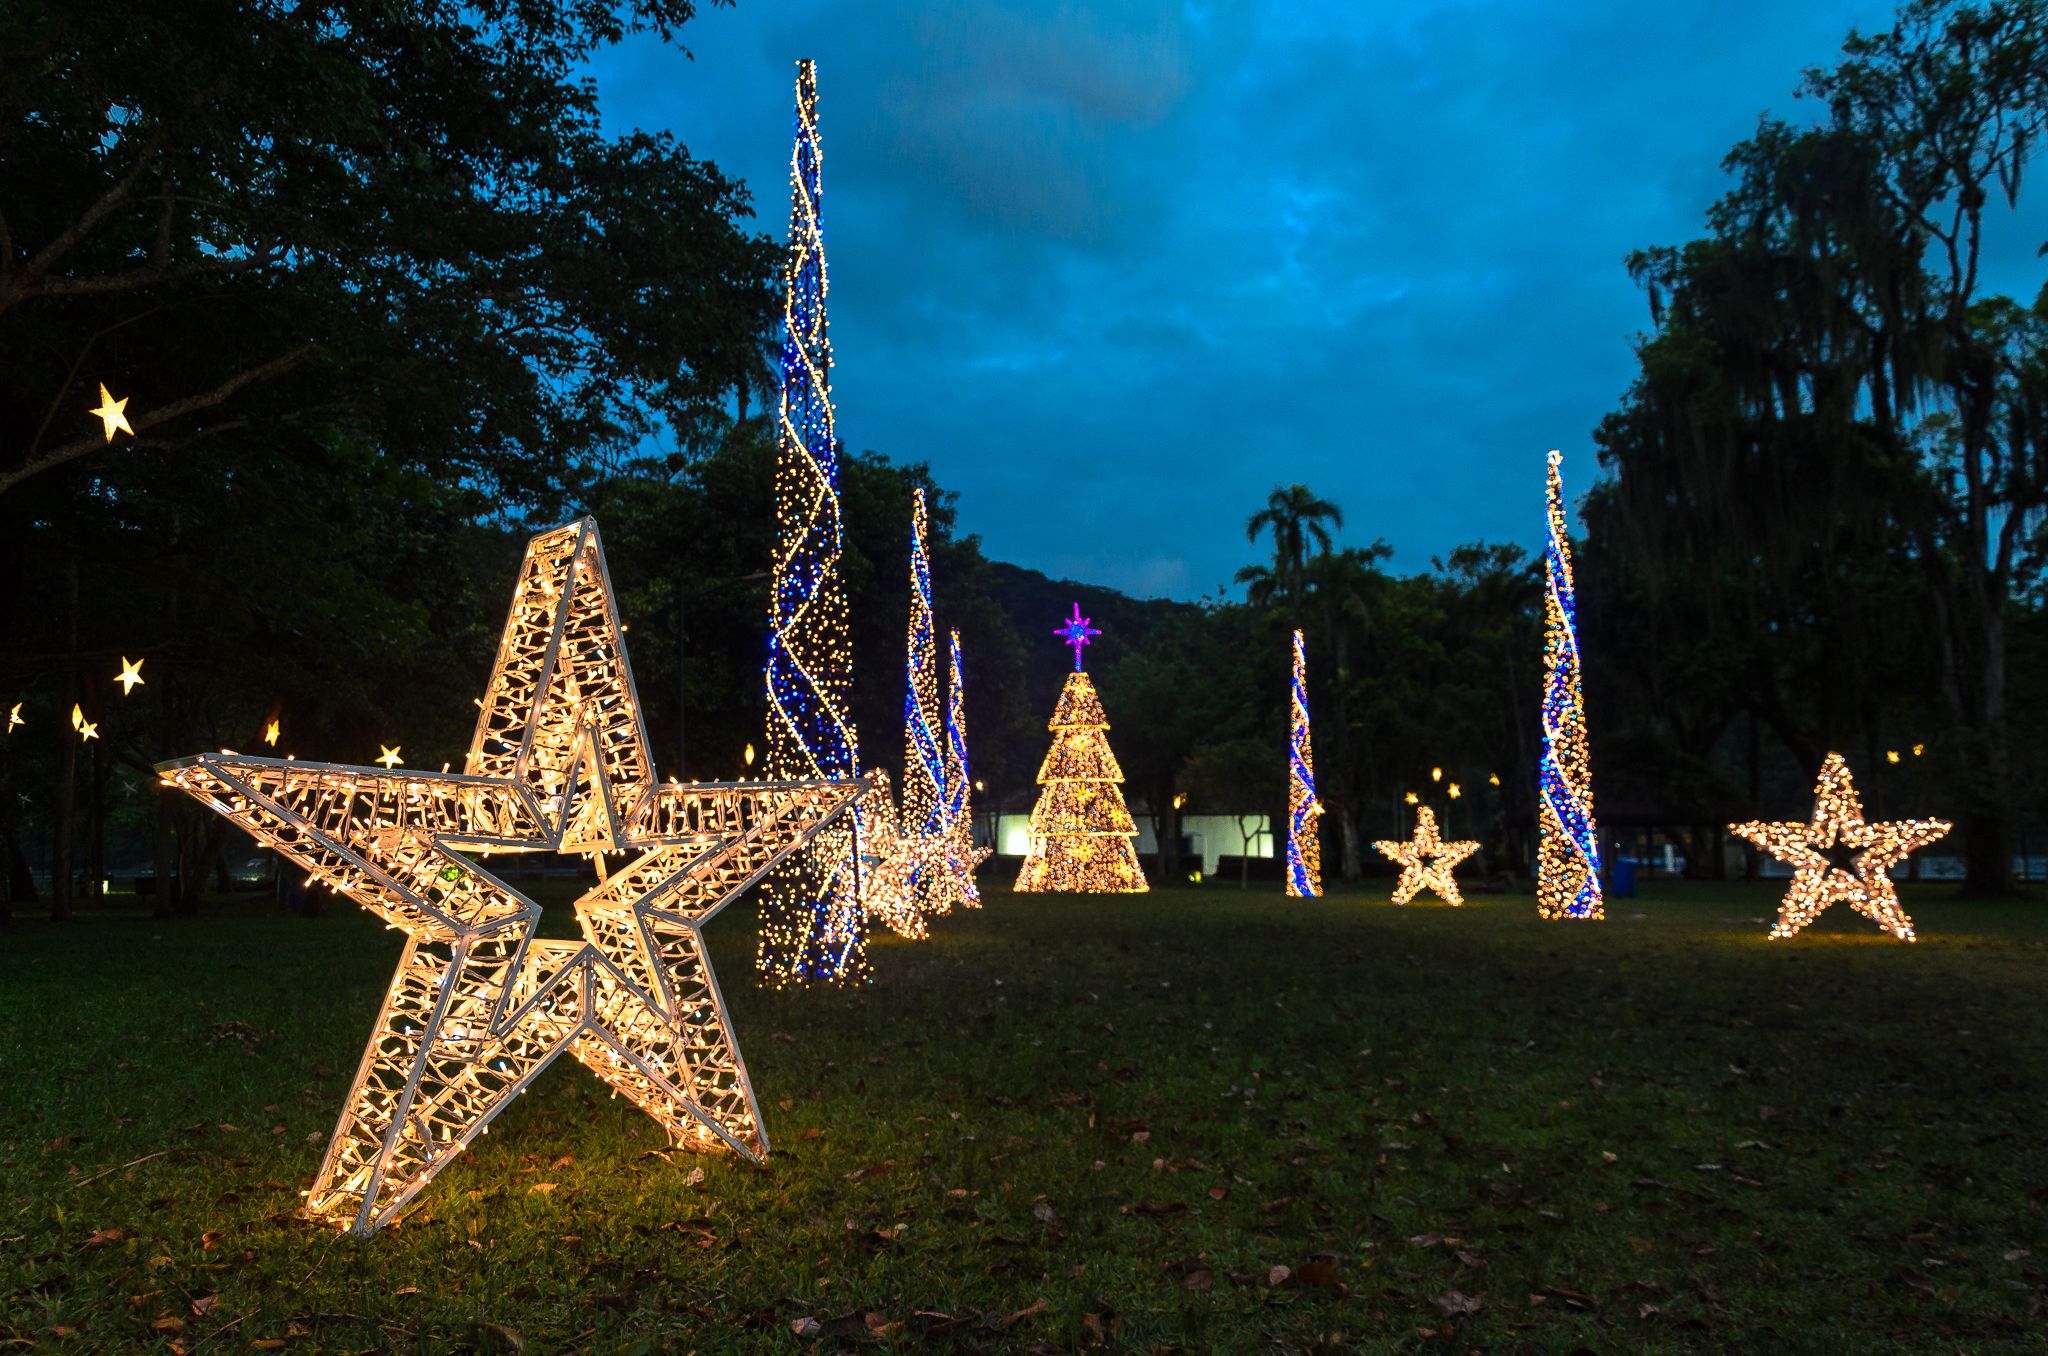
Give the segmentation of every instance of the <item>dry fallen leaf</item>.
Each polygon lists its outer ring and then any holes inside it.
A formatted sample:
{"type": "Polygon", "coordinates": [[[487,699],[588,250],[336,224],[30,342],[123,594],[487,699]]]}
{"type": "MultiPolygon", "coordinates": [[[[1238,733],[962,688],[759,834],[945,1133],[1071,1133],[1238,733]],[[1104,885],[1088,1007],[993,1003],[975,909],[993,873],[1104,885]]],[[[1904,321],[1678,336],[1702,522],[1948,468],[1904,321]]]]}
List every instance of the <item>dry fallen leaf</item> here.
{"type": "Polygon", "coordinates": [[[1477,1312],[1482,1306],[1482,1301],[1478,1298],[1465,1295],[1455,1288],[1451,1288],[1433,1301],[1446,1315],[1477,1312]]]}
{"type": "Polygon", "coordinates": [[[1278,1287],[1290,1278],[1292,1274],[1292,1269],[1284,1265],[1276,1265],[1269,1271],[1267,1282],[1269,1286],[1278,1287]]]}
{"type": "Polygon", "coordinates": [[[1467,1250],[1459,1250],[1455,1255],[1462,1264],[1468,1267],[1476,1268],[1483,1266],[1483,1260],[1474,1252],[1467,1250]]]}
{"type": "Polygon", "coordinates": [[[1211,1198],[1220,1201],[1226,1199],[1228,1192],[1227,1188],[1219,1185],[1210,1188],[1208,1193],[1211,1198]]]}
{"type": "Polygon", "coordinates": [[[1655,1245],[1651,1240],[1640,1238],[1629,1238],[1630,1246],[1639,1251],[1651,1251],[1655,1245]]]}
{"type": "Polygon", "coordinates": [[[796,1336],[804,1338],[817,1337],[823,1333],[823,1325],[816,1317],[806,1316],[793,1320],[790,1325],[791,1330],[796,1336]]]}
{"type": "Polygon", "coordinates": [[[2029,1249],[2016,1247],[2003,1253],[2003,1259],[2007,1261],[2015,1261],[2030,1257],[2031,1253],[2029,1249]]]}
{"type": "Polygon", "coordinates": [[[1436,1246],[1443,1241],[1443,1236],[1439,1233],[1431,1232],[1409,1237],[1408,1241],[1411,1245],[1425,1249],[1436,1246]]]}
{"type": "Polygon", "coordinates": [[[529,1190],[533,1192],[547,1193],[551,1192],[557,1188],[558,1184],[551,1182],[533,1184],[529,1190]]]}
{"type": "Polygon", "coordinates": [[[197,1317],[203,1317],[218,1302],[218,1295],[208,1295],[195,1298],[191,1302],[192,1313],[197,1317]]]}

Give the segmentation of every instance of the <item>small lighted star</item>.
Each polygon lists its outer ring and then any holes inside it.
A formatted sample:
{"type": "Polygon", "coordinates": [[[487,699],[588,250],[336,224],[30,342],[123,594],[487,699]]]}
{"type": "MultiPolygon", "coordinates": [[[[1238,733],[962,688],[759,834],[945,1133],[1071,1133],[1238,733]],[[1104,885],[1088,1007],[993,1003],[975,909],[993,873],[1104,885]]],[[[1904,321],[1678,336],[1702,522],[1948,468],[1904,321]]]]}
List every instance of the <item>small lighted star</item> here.
{"type": "Polygon", "coordinates": [[[1911,923],[1901,906],[1887,871],[1917,848],[1942,838],[1953,825],[1940,819],[1867,823],[1845,759],[1832,751],[1826,757],[1817,783],[1814,815],[1811,823],[1749,823],[1729,825],[1731,830],[1795,870],[1771,938],[1790,938],[1833,902],[1845,902],[1903,941],[1915,940],[1911,923]],[[1848,869],[1836,864],[1829,852],[1839,846],[1855,850],[1848,869]]]}
{"type": "Polygon", "coordinates": [[[264,734],[265,743],[272,746],[276,744],[279,734],[279,721],[272,720],[267,723],[264,734]]]}
{"type": "Polygon", "coordinates": [[[17,702],[10,711],[7,728],[11,731],[13,727],[26,724],[20,713],[23,703],[17,702]]]}
{"type": "Polygon", "coordinates": [[[1477,841],[1442,843],[1432,808],[1419,805],[1414,836],[1409,842],[1381,841],[1373,843],[1376,849],[1404,867],[1393,894],[1393,903],[1404,905],[1423,889],[1430,889],[1450,905],[1461,905],[1463,901],[1452,876],[1455,865],[1479,849],[1477,841]]]}
{"type": "Polygon", "coordinates": [[[124,655],[121,659],[122,671],[115,681],[122,683],[124,690],[124,696],[131,694],[133,686],[145,684],[140,672],[143,661],[130,661],[124,655]]]}
{"type": "Polygon", "coordinates": [[[374,761],[382,764],[388,768],[396,766],[401,762],[399,746],[384,746],[380,744],[381,755],[374,761]]]}
{"type": "Polygon", "coordinates": [[[107,441],[111,441],[117,431],[126,431],[133,437],[134,431],[123,411],[129,399],[114,400],[103,383],[99,384],[102,406],[89,412],[102,419],[107,441]]]}
{"type": "Polygon", "coordinates": [[[1063,627],[1055,629],[1054,634],[1064,637],[1066,643],[1074,648],[1075,670],[1079,671],[1082,667],[1082,647],[1091,642],[1089,638],[1103,634],[1100,630],[1091,627],[1088,619],[1080,616],[1076,602],[1073,607],[1071,616],[1063,627]]]}
{"type": "Polygon", "coordinates": [[[85,720],[80,706],[75,703],[72,715],[72,723],[74,727],[80,734],[82,740],[89,740],[99,738],[96,725],[85,720]]]}

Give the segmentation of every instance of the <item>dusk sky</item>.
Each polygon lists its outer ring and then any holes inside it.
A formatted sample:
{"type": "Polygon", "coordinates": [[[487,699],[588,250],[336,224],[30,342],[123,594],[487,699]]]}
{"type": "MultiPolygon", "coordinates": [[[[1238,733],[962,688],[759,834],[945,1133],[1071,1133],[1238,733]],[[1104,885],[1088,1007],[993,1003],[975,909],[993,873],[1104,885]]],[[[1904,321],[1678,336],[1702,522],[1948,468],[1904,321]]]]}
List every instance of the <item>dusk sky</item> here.
{"type": "MultiPolygon", "coordinates": [[[[836,411],[846,444],[930,465],[991,557],[1149,597],[1209,594],[1268,549],[1245,542],[1243,524],[1276,484],[1300,481],[1344,507],[1348,545],[1386,538],[1403,573],[1466,541],[1541,542],[1543,453],[1563,449],[1568,491],[1579,494],[1597,474],[1590,432],[1626,391],[1648,309],[1622,266],[1631,249],[1692,239],[1727,182],[1717,165],[1764,113],[1809,120],[1818,110],[1792,95],[1804,66],[1831,64],[1848,29],[1887,27],[1892,6],[1827,0],[1718,0],[1648,5],[1611,0],[1427,0],[1421,3],[1031,3],[1026,0],[740,0],[737,9],[706,10],[683,34],[695,61],[647,39],[602,54],[595,64],[610,129],[662,128],[752,186],[760,225],[785,239],[795,60],[818,60],[836,411]]],[[[2048,234],[2038,188],[2013,215],[1997,207],[1989,284],[2030,301],[2044,278],[2034,250],[2048,234]]]]}

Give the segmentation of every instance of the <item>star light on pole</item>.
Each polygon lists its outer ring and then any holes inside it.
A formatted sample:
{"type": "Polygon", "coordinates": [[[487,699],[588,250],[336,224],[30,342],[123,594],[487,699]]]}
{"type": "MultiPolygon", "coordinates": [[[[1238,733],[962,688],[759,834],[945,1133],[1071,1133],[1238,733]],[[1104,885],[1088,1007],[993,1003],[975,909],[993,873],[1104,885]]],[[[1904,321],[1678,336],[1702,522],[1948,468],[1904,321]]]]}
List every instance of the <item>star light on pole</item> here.
{"type": "Polygon", "coordinates": [[[88,412],[102,419],[106,440],[110,443],[117,431],[124,431],[133,436],[134,431],[123,411],[130,398],[123,398],[117,401],[112,398],[104,383],[99,383],[101,406],[88,412]]]}
{"type": "Polygon", "coordinates": [[[122,671],[115,681],[123,685],[124,696],[131,694],[134,686],[144,685],[144,680],[141,675],[142,660],[129,661],[124,655],[121,659],[122,671]]]}
{"type": "Polygon", "coordinates": [[[870,795],[888,795],[879,778],[708,784],[657,783],[595,525],[586,519],[531,540],[463,773],[434,774],[221,753],[160,764],[165,783],[184,790],[407,936],[344,1111],[306,1198],[305,1215],[365,1235],[387,1224],[559,1054],[573,1054],[690,1149],[728,1148],[758,1163],[770,1147],[701,934],[717,913],[870,795]],[[575,902],[582,942],[535,938],[541,908],[487,869],[492,853],[582,853],[596,863],[599,882],[575,902]]]}
{"type": "Polygon", "coordinates": [[[1887,871],[1916,849],[1945,837],[1953,825],[1940,819],[1867,823],[1845,758],[1830,751],[1818,777],[1813,819],[1807,823],[1769,823],[1757,821],[1729,825],[1732,834],[1746,839],[1795,870],[1770,938],[1781,939],[1792,937],[1831,903],[1845,902],[1902,941],[1915,941],[1912,924],[1901,905],[1887,871]],[[1831,851],[1848,857],[1846,864],[1836,861],[1831,851]]]}
{"type": "Polygon", "coordinates": [[[1403,866],[1403,872],[1394,890],[1392,902],[1403,906],[1424,889],[1432,890],[1447,903],[1461,907],[1463,900],[1453,878],[1454,867],[1481,847],[1477,841],[1442,842],[1432,807],[1418,806],[1415,833],[1410,841],[1378,841],[1373,844],[1375,849],[1403,866]]]}
{"type": "Polygon", "coordinates": [[[1080,616],[1077,601],[1073,605],[1071,618],[1060,628],[1053,633],[1063,637],[1065,643],[1074,648],[1074,665],[1077,672],[1082,670],[1082,647],[1092,642],[1091,638],[1102,634],[1101,630],[1090,627],[1090,619],[1080,616]]]}

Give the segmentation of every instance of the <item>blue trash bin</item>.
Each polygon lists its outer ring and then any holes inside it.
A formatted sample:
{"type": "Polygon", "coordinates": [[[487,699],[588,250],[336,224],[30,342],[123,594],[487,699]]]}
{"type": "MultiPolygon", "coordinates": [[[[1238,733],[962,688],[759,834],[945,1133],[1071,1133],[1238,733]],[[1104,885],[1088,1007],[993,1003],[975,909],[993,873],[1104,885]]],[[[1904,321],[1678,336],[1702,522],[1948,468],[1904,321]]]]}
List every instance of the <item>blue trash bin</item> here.
{"type": "Polygon", "coordinates": [[[1632,898],[1637,896],[1637,865],[1632,859],[1618,858],[1611,862],[1609,891],[1613,896],[1632,898]]]}

